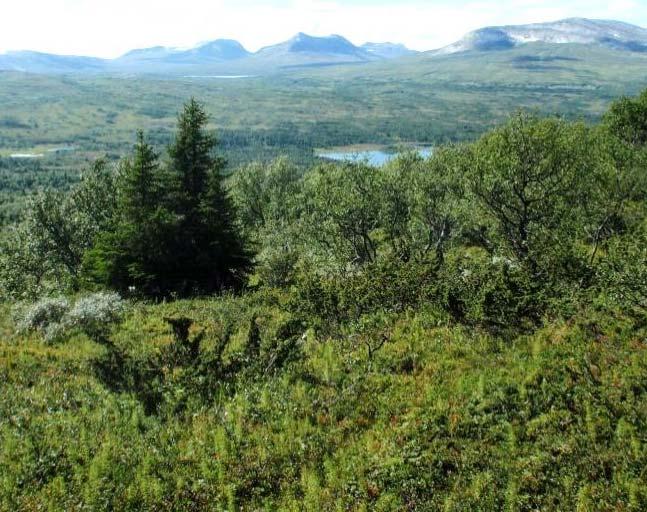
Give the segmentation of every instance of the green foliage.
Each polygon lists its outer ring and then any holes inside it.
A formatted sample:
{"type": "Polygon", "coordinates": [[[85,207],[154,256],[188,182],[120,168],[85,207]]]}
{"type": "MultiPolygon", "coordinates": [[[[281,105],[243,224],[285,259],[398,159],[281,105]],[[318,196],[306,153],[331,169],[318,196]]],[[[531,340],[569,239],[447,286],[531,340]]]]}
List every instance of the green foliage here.
{"type": "Polygon", "coordinates": [[[59,278],[59,273],[44,261],[40,246],[33,237],[31,228],[25,223],[5,228],[0,241],[0,297],[4,300],[31,300],[41,296],[55,287],[59,278]]]}
{"type": "Polygon", "coordinates": [[[211,293],[241,286],[251,265],[249,253],[235,223],[233,206],[221,182],[222,160],[212,154],[217,139],[206,130],[207,115],[195,100],[190,100],[178,120],[177,140],[169,147],[170,167],[163,173],[158,163],[158,157],[140,132],[132,161],[125,161],[118,181],[119,201],[115,228],[101,233],[93,247],[84,254],[84,275],[88,281],[124,292],[132,291],[142,296],[155,297],[184,296],[202,293],[211,293]]]}
{"type": "Polygon", "coordinates": [[[7,255],[1,260],[3,296],[11,298],[32,298],[53,288],[60,292],[79,289],[80,273],[84,252],[91,248],[97,236],[101,233],[111,230],[116,208],[115,176],[104,161],[99,160],[82,176],[81,182],[68,194],[48,189],[34,198],[21,225],[14,228],[0,240],[0,252],[7,255]]]}
{"type": "Polygon", "coordinates": [[[614,102],[604,117],[604,123],[610,132],[624,142],[636,146],[645,146],[647,143],[647,91],[643,91],[640,95],[635,98],[623,97],[614,102]]]}
{"type": "Polygon", "coordinates": [[[221,172],[224,162],[211,154],[217,141],[206,129],[208,118],[201,105],[192,98],[185,106],[178,120],[178,132],[174,143],[169,147],[170,165],[169,170],[170,178],[175,194],[171,196],[170,209],[180,220],[171,245],[161,248],[171,256],[165,263],[163,280],[158,278],[159,285],[165,293],[174,292],[182,296],[198,292],[208,293],[238,286],[244,283],[245,273],[250,269],[250,257],[239,234],[236,230],[233,205],[223,186],[221,172]]]}
{"type": "Polygon", "coordinates": [[[446,147],[438,149],[430,159],[426,160],[414,153],[404,154],[387,166],[381,196],[381,225],[388,239],[393,255],[406,261],[410,259],[424,260],[432,251],[438,262],[442,262],[446,247],[452,239],[458,223],[457,216],[457,199],[462,193],[462,185],[457,177],[457,169],[460,165],[461,157],[461,148],[446,147]]]}
{"type": "Polygon", "coordinates": [[[67,195],[44,194],[25,222],[5,235],[0,271],[6,295],[24,296],[82,284],[78,265],[96,283],[123,289],[137,283],[147,295],[168,296],[218,292],[241,283],[251,263],[242,239],[249,236],[258,250],[259,270],[246,294],[128,306],[113,294],[42,301],[23,312],[21,328],[55,334],[59,344],[45,344],[16,330],[3,309],[0,317],[0,510],[445,510],[643,510],[647,505],[647,442],[646,260],[644,150],[605,125],[595,128],[521,113],[474,144],[437,149],[429,160],[406,154],[382,170],[364,164],[319,166],[303,176],[286,160],[251,166],[232,178],[230,200],[221,178],[222,161],[211,153],[214,143],[203,108],[193,100],[186,105],[166,169],[141,135],[133,159],[123,164],[116,180],[102,168],[67,195]],[[116,193],[93,204],[91,192],[107,194],[113,186],[116,193]],[[14,274],[26,269],[24,287],[14,274]],[[22,252],[11,255],[11,242],[22,252]]]}
{"type": "Polygon", "coordinates": [[[292,281],[299,250],[299,223],[305,209],[303,203],[301,173],[295,165],[284,157],[265,165],[255,163],[238,170],[232,178],[231,191],[238,213],[238,217],[250,240],[254,241],[259,251],[256,260],[256,269],[262,283],[270,286],[286,286],[292,281]]]}
{"type": "Polygon", "coordinates": [[[303,318],[307,323],[327,332],[337,332],[340,327],[359,321],[363,316],[383,312],[398,313],[419,307],[433,297],[436,283],[435,266],[427,262],[420,263],[412,261],[404,263],[390,258],[366,265],[362,270],[351,272],[324,273],[303,269],[293,288],[293,294],[290,300],[290,309],[296,315],[303,318]]]}
{"type": "Polygon", "coordinates": [[[362,510],[502,510],[642,510],[647,496],[643,475],[647,454],[643,432],[647,424],[647,401],[644,329],[618,310],[605,312],[590,308],[568,322],[556,322],[530,334],[508,338],[438,321],[437,315],[419,309],[390,316],[369,315],[339,341],[300,335],[302,327],[290,327],[281,310],[259,295],[235,299],[225,298],[138,307],[110,336],[123,358],[114,360],[121,386],[109,384],[97,366],[107,358],[105,350],[76,337],[65,345],[41,346],[33,341],[0,342],[0,444],[0,508],[12,510],[64,509],[69,510],[208,510],[212,509],[267,510],[362,510]],[[265,372],[289,332],[295,333],[287,363],[265,372]],[[182,336],[173,335],[164,318],[180,320],[188,313],[194,322],[182,336]],[[198,356],[190,347],[199,339],[198,356]],[[222,335],[230,340],[222,351],[222,335]]]}
{"type": "Polygon", "coordinates": [[[541,284],[536,282],[519,264],[504,258],[493,258],[483,251],[474,250],[466,254],[452,254],[438,277],[438,291],[437,299],[454,318],[463,323],[476,324],[498,329],[520,328],[525,329],[536,325],[547,305],[547,298],[541,284]]]}
{"type": "Polygon", "coordinates": [[[120,170],[117,186],[118,198],[117,217],[114,229],[99,234],[92,248],[84,253],[84,274],[85,280],[118,290],[124,293],[134,290],[144,296],[159,293],[159,272],[166,262],[165,257],[168,251],[165,246],[177,227],[173,217],[164,202],[164,178],[158,163],[158,157],[150,145],[146,143],[143,133],[139,131],[133,159],[124,161],[120,170]]]}
{"type": "Polygon", "coordinates": [[[342,267],[352,263],[358,265],[374,262],[378,256],[378,243],[374,232],[379,227],[380,202],[382,174],[379,169],[371,167],[366,164],[347,164],[339,165],[330,164],[319,166],[308,175],[304,187],[304,197],[307,202],[307,236],[312,245],[309,249],[319,257],[332,262],[332,264],[342,267]]]}
{"type": "Polygon", "coordinates": [[[639,316],[644,314],[647,310],[647,235],[644,227],[634,232],[628,233],[621,238],[615,239],[609,245],[607,258],[605,258],[600,270],[602,284],[615,303],[626,311],[637,311],[639,316]]]}
{"type": "Polygon", "coordinates": [[[237,206],[239,218],[245,227],[252,233],[259,228],[271,228],[278,224],[289,224],[295,217],[295,210],[298,206],[298,197],[300,193],[301,185],[299,180],[302,172],[291,162],[285,158],[280,158],[267,165],[254,163],[240,169],[233,175],[231,187],[233,197],[237,206]]]}
{"type": "Polygon", "coordinates": [[[506,257],[512,257],[529,270],[535,279],[544,279],[559,269],[564,262],[575,257],[574,247],[580,222],[578,206],[584,202],[582,183],[595,167],[595,161],[590,157],[588,129],[582,125],[572,125],[558,119],[540,119],[520,112],[505,125],[486,135],[472,147],[470,157],[466,160],[468,188],[482,210],[492,222],[491,236],[498,240],[484,240],[490,249],[506,257]]]}

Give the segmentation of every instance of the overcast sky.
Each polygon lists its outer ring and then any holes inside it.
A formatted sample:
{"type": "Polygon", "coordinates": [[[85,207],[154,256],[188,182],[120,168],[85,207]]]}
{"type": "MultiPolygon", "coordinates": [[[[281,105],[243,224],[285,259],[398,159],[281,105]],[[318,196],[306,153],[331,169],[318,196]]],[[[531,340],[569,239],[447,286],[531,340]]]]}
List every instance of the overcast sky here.
{"type": "Polygon", "coordinates": [[[515,24],[555,20],[567,17],[581,17],[615,19],[647,27],[647,0],[335,0],[271,0],[262,2],[251,0],[0,0],[0,51],[28,49],[55,53],[115,57],[131,49],[157,45],[187,47],[203,41],[221,38],[239,39],[250,51],[282,41],[301,31],[315,35],[342,34],[356,44],[372,41],[402,42],[414,49],[425,50],[437,48],[455,41],[468,31],[488,25],[515,24]]]}

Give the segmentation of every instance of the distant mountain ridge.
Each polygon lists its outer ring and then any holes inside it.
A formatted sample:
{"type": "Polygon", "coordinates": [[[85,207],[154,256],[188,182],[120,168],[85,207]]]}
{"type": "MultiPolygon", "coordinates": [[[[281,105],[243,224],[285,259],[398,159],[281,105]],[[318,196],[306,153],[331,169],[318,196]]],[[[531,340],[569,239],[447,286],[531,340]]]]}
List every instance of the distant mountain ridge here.
{"type": "Polygon", "coordinates": [[[210,64],[218,64],[245,58],[251,55],[237,40],[219,39],[207,42],[190,49],[183,49],[169,48],[160,46],[130,51],[116,59],[104,61],[104,67],[109,70],[124,71],[122,70],[144,71],[144,72],[164,69],[203,66],[210,64]]]}
{"type": "Polygon", "coordinates": [[[254,53],[248,51],[237,40],[219,39],[207,42],[190,49],[182,49],[159,46],[132,50],[115,59],[101,59],[88,57],[62,56],[32,52],[11,52],[0,56],[0,70],[11,70],[41,73],[109,72],[172,73],[218,71],[241,71],[263,69],[274,69],[360,63],[393,58],[416,53],[403,45],[390,43],[368,43],[363,46],[356,46],[347,39],[339,35],[320,37],[299,33],[290,39],[278,44],[265,47],[254,53]]]}
{"type": "Polygon", "coordinates": [[[554,22],[519,25],[484,27],[469,33],[462,39],[433,53],[448,54],[469,51],[489,51],[506,49],[534,42],[540,42],[554,44],[564,44],[569,43],[597,45],[619,50],[638,52],[647,52],[647,29],[619,21],[605,20],[597,20],[582,18],[570,18],[554,22]]]}
{"type": "Polygon", "coordinates": [[[249,52],[237,41],[229,39],[218,39],[206,42],[190,49],[169,48],[161,46],[132,50],[115,59],[102,59],[79,56],[65,56],[26,51],[0,54],[0,70],[11,70],[45,74],[86,73],[173,74],[216,74],[249,75],[275,73],[285,69],[362,64],[379,61],[394,60],[417,55],[432,57],[467,52],[484,52],[510,49],[530,43],[562,44],[569,43],[591,45],[629,52],[647,52],[647,29],[619,21],[572,18],[554,22],[517,25],[485,27],[469,33],[460,40],[446,47],[421,54],[397,43],[366,43],[359,47],[340,35],[320,37],[301,33],[284,42],[262,48],[256,52],[249,52]]]}
{"type": "Polygon", "coordinates": [[[362,50],[340,35],[333,35],[322,37],[313,36],[303,33],[299,33],[285,42],[265,47],[256,52],[260,55],[279,52],[296,53],[332,54],[339,55],[345,55],[362,56],[362,50]]]}
{"type": "Polygon", "coordinates": [[[9,70],[48,74],[53,71],[59,73],[92,72],[97,72],[103,70],[105,65],[105,61],[98,58],[78,56],[65,56],[32,51],[12,51],[5,54],[0,54],[0,70],[9,70]]]}
{"type": "Polygon", "coordinates": [[[375,43],[369,42],[362,45],[361,48],[372,55],[381,57],[386,59],[397,58],[405,56],[415,55],[420,52],[412,50],[401,44],[388,42],[384,43],[375,43]]]}

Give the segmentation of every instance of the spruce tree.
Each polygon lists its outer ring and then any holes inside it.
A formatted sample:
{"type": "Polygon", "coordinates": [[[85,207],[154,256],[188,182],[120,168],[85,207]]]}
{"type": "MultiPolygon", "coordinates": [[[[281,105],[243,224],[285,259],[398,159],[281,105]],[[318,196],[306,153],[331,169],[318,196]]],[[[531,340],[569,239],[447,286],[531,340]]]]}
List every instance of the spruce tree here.
{"type": "Polygon", "coordinates": [[[174,241],[173,260],[167,271],[167,284],[173,292],[181,296],[197,293],[210,293],[239,286],[251,265],[251,257],[245,247],[244,241],[236,228],[233,204],[222,184],[222,171],[226,162],[214,154],[217,138],[207,130],[208,117],[201,104],[192,98],[185,106],[178,120],[178,131],[175,141],[169,148],[170,164],[169,171],[174,187],[170,208],[180,221],[174,241]]]}
{"type": "Polygon", "coordinates": [[[118,217],[114,230],[104,232],[99,237],[94,248],[85,255],[85,272],[91,281],[125,292],[134,288],[141,295],[157,295],[162,288],[158,282],[166,262],[163,256],[168,252],[163,249],[166,244],[161,234],[171,231],[170,226],[171,218],[162,205],[163,193],[158,156],[153,149],[145,140],[143,132],[139,131],[133,157],[123,161],[118,178],[118,217]]]}
{"type": "Polygon", "coordinates": [[[94,248],[85,255],[86,276],[90,281],[122,291],[134,288],[139,294],[156,298],[218,292],[240,286],[251,266],[251,256],[246,250],[244,240],[236,229],[234,206],[221,182],[225,161],[213,153],[218,140],[207,129],[208,117],[201,105],[192,98],[179,116],[177,137],[170,147],[168,169],[162,170],[156,153],[139,131],[134,156],[123,163],[119,181],[119,219],[114,229],[101,235],[94,248]]]}
{"type": "Polygon", "coordinates": [[[123,219],[127,222],[138,224],[144,223],[159,204],[161,189],[160,171],[158,157],[154,150],[145,140],[144,133],[140,130],[137,134],[137,142],[135,146],[134,157],[124,162],[121,175],[119,205],[123,219]]]}

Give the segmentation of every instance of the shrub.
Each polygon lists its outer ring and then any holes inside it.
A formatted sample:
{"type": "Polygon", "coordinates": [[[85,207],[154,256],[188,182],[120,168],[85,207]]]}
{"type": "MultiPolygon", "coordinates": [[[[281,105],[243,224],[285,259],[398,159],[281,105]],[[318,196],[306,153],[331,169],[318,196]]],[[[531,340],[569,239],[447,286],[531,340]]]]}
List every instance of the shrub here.
{"type": "Polygon", "coordinates": [[[520,326],[538,321],[545,306],[540,283],[534,283],[528,274],[520,265],[504,258],[494,258],[484,253],[464,253],[449,260],[440,273],[437,288],[438,299],[442,305],[456,320],[485,326],[502,328],[520,326]]]}
{"type": "Polygon", "coordinates": [[[59,297],[57,298],[44,298],[32,305],[16,310],[16,319],[17,327],[19,332],[37,332],[41,333],[46,341],[51,342],[59,338],[61,334],[61,322],[71,306],[67,298],[59,297]]]}
{"type": "Polygon", "coordinates": [[[66,327],[72,329],[76,328],[82,331],[96,341],[105,342],[106,331],[110,325],[119,322],[123,316],[126,310],[126,303],[117,293],[111,292],[99,292],[78,299],[74,306],[63,319],[66,327]]]}
{"type": "Polygon", "coordinates": [[[639,231],[628,236],[616,239],[609,244],[607,257],[599,268],[599,274],[603,293],[626,312],[634,311],[643,315],[647,308],[647,231],[639,231]]]}
{"type": "Polygon", "coordinates": [[[276,249],[271,247],[259,255],[259,260],[257,268],[257,273],[261,283],[269,287],[275,287],[280,288],[288,286],[294,281],[295,268],[298,262],[299,255],[297,251],[281,248],[276,249]]]}
{"type": "Polygon", "coordinates": [[[101,292],[79,298],[72,307],[67,298],[45,298],[32,305],[17,311],[16,316],[17,328],[19,332],[39,332],[47,342],[53,342],[61,339],[63,335],[72,330],[77,329],[81,331],[97,342],[107,342],[107,331],[111,325],[120,321],[126,310],[127,303],[116,293],[101,292]]]}
{"type": "Polygon", "coordinates": [[[320,330],[333,330],[342,325],[357,321],[365,315],[383,312],[398,313],[420,305],[433,296],[436,274],[435,265],[429,263],[405,262],[388,259],[372,263],[357,271],[323,275],[310,270],[301,272],[298,277],[290,303],[292,312],[312,326],[320,330]]]}

